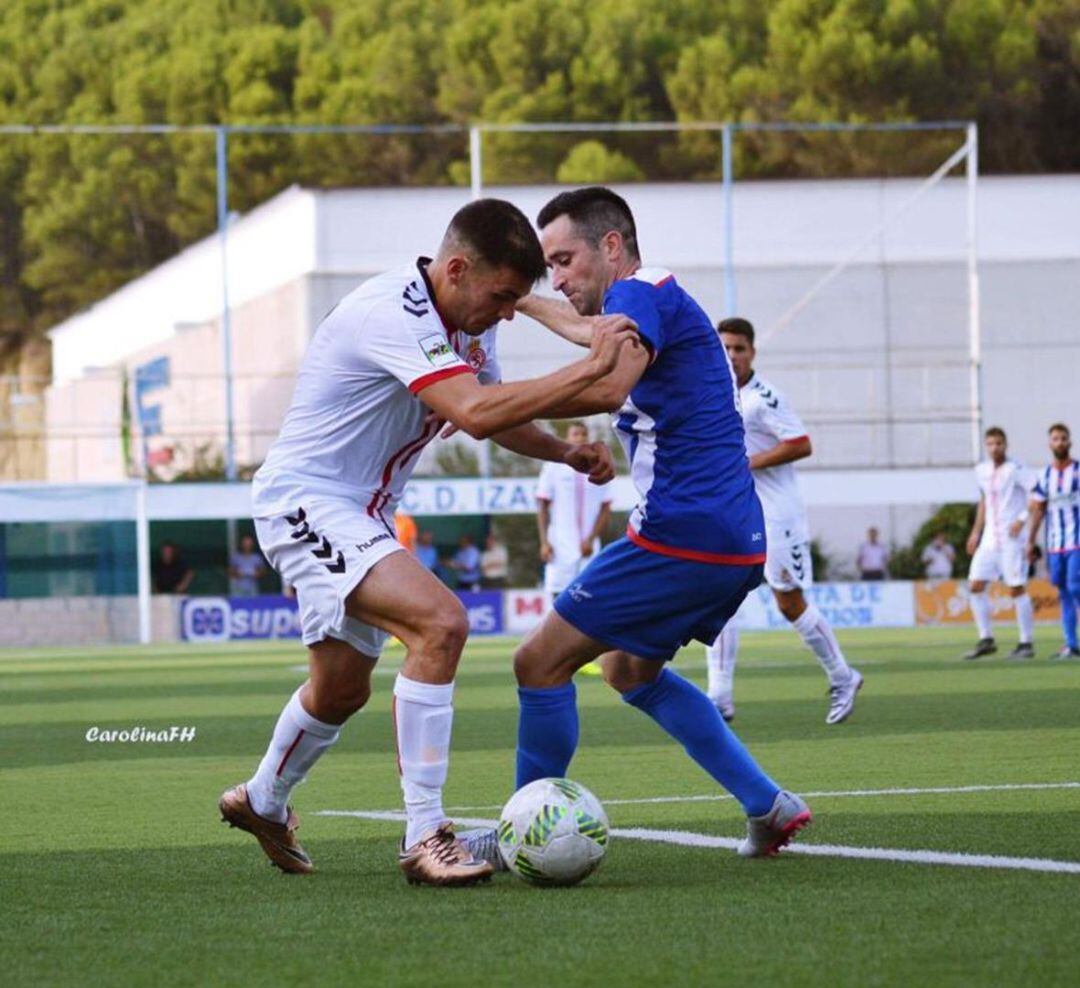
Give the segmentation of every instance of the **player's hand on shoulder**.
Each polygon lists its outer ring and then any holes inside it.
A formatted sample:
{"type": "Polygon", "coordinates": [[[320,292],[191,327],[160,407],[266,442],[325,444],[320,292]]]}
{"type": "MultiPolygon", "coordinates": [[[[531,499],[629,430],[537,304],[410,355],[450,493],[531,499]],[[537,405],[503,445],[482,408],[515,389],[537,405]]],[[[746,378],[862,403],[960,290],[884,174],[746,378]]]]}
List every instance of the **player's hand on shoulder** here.
{"type": "Polygon", "coordinates": [[[637,323],[630,316],[620,313],[613,313],[588,317],[587,321],[590,326],[590,336],[597,331],[619,333],[630,330],[636,338],[638,331],[637,323]]]}
{"type": "Polygon", "coordinates": [[[604,375],[615,368],[624,347],[637,348],[641,346],[635,322],[623,316],[600,317],[594,325],[590,346],[590,357],[598,366],[598,370],[604,375]]]}
{"type": "Polygon", "coordinates": [[[578,472],[587,474],[591,483],[596,484],[606,483],[613,479],[615,475],[613,458],[609,449],[603,442],[592,442],[571,447],[564,457],[564,462],[578,472]]]}

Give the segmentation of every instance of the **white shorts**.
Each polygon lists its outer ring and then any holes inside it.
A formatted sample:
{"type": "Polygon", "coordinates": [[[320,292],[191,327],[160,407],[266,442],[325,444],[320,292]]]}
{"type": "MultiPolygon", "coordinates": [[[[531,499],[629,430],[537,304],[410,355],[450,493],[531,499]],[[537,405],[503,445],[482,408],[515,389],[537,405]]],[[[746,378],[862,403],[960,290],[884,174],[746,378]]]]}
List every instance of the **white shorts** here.
{"type": "Polygon", "coordinates": [[[576,544],[571,540],[564,540],[554,543],[553,548],[554,555],[552,561],[546,564],[544,570],[544,588],[546,593],[553,596],[558,595],[575,581],[589,564],[602,550],[601,542],[598,538],[593,544],[593,552],[587,557],[582,556],[576,544]]]}
{"type": "Polygon", "coordinates": [[[782,532],[776,533],[768,532],[764,577],[769,586],[774,590],[783,592],[808,589],[813,583],[813,575],[810,545],[808,541],[798,538],[786,538],[782,532]]]}
{"type": "Polygon", "coordinates": [[[544,587],[546,593],[553,596],[560,593],[575,580],[582,570],[587,560],[580,559],[574,563],[559,565],[553,562],[545,565],[544,572],[544,587]]]}
{"type": "Polygon", "coordinates": [[[971,560],[968,581],[990,582],[1000,581],[1011,587],[1022,587],[1027,581],[1027,565],[1025,547],[1021,540],[1008,540],[998,545],[987,542],[981,542],[971,560]]]}
{"type": "Polygon", "coordinates": [[[344,641],[366,656],[377,659],[389,636],[386,632],[347,616],[344,611],[346,598],[376,564],[388,555],[405,548],[396,540],[394,532],[382,519],[368,516],[353,502],[345,499],[301,496],[295,509],[285,516],[255,517],[255,528],[260,548],[285,584],[295,589],[299,606],[303,644],[310,645],[329,637],[344,641]]]}

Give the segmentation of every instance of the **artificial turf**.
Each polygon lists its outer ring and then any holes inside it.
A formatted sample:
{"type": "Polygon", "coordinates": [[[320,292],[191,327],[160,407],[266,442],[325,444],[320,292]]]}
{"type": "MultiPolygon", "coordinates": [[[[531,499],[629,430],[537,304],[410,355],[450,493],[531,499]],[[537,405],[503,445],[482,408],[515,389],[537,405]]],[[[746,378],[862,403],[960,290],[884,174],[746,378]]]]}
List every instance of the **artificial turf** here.
{"type": "MultiPolygon", "coordinates": [[[[730,851],[614,838],[602,869],[577,889],[537,889],[501,874],[488,886],[458,890],[408,887],[395,869],[398,823],[318,813],[398,809],[400,804],[388,696],[400,649],[386,652],[372,701],[294,795],[304,843],[319,869],[310,877],[284,876],[268,865],[251,837],[219,824],[215,804],[220,791],[252,774],[280,708],[303,674],[297,645],[272,644],[0,652],[0,776],[6,798],[0,835],[4,976],[16,985],[720,985],[1066,985],[1080,981],[1080,875],[784,854],[774,861],[743,861],[730,851]],[[87,729],[165,728],[195,726],[194,742],[88,743],[87,729]]],[[[854,716],[845,725],[826,727],[825,679],[791,633],[744,635],[733,725],[768,771],[787,788],[812,793],[1080,782],[1080,662],[958,660],[969,636],[960,630],[850,631],[841,640],[867,680],[854,716]]],[[[799,843],[1080,860],[1080,786],[1061,788],[811,797],[816,819],[799,843]]],[[[597,679],[581,678],[582,740],[570,773],[607,801],[612,825],[736,837],[745,825],[733,801],[683,798],[718,795],[716,787],[649,719],[624,705],[597,679]]],[[[466,817],[493,817],[511,789],[516,712],[508,639],[471,640],[459,676],[448,804],[466,817]]],[[[680,653],[677,666],[703,683],[703,651],[695,646],[680,653]]],[[[1053,651],[1057,629],[1039,629],[1039,655],[1053,651]]]]}

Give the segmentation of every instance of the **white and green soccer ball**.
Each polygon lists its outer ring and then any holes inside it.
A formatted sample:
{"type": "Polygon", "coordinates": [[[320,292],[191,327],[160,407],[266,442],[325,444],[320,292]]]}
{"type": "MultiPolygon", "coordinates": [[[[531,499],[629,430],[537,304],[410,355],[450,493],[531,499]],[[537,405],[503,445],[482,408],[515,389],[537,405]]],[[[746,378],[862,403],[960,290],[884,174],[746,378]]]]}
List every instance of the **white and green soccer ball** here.
{"type": "Polygon", "coordinates": [[[609,822],[600,801],[585,787],[568,779],[548,778],[534,781],[516,792],[502,810],[497,832],[500,852],[509,869],[523,879],[537,885],[573,885],[583,880],[599,866],[609,842],[609,822]]]}

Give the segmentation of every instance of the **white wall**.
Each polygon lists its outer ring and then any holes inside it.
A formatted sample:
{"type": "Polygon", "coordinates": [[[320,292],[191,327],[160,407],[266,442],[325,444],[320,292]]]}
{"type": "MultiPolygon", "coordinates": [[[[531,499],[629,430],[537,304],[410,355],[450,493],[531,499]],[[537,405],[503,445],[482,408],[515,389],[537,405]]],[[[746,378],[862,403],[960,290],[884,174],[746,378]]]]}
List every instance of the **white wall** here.
{"type": "MultiPolygon", "coordinates": [[[[972,444],[968,405],[965,184],[960,177],[942,182],[870,244],[852,265],[793,320],[759,348],[758,369],[787,391],[811,429],[816,454],[804,469],[970,465],[972,444]]],[[[1051,420],[1077,418],[1076,369],[1080,364],[1080,176],[989,177],[980,180],[978,208],[984,363],[984,424],[1001,424],[1010,432],[1014,454],[1033,463],[1045,457],[1045,427],[1051,420]]],[[[266,340],[274,340],[274,373],[287,375],[319,320],[346,292],[373,273],[435,251],[449,218],[468,198],[467,189],[288,190],[234,223],[230,231],[230,289],[234,306],[260,316],[249,322],[236,317],[237,374],[260,371],[266,340]],[[290,298],[288,305],[262,304],[271,296],[290,298]]],[[[828,270],[917,188],[918,180],[737,182],[734,200],[735,258],[740,311],[767,332],[828,270]]],[[[176,323],[216,323],[221,304],[217,239],[209,238],[56,329],[53,338],[57,381],[76,379],[86,368],[161,348],[200,347],[204,367],[217,366],[203,333],[175,334],[176,323]]],[[[716,183],[620,186],[635,210],[646,260],[672,269],[713,318],[725,315],[722,188],[716,183]]],[[[578,355],[575,349],[520,318],[501,330],[500,352],[507,379],[538,375],[578,355]]],[[[485,193],[512,199],[532,218],[556,190],[550,187],[492,188],[485,193]]],[[[253,385],[258,397],[240,403],[258,410],[252,429],[271,428],[283,402],[253,385]]],[[[907,539],[918,513],[890,509],[890,519],[876,519],[888,538],[907,539]]],[[[848,552],[842,516],[821,511],[827,538],[848,552]]],[[[292,392],[284,377],[274,386],[292,392]]]]}

